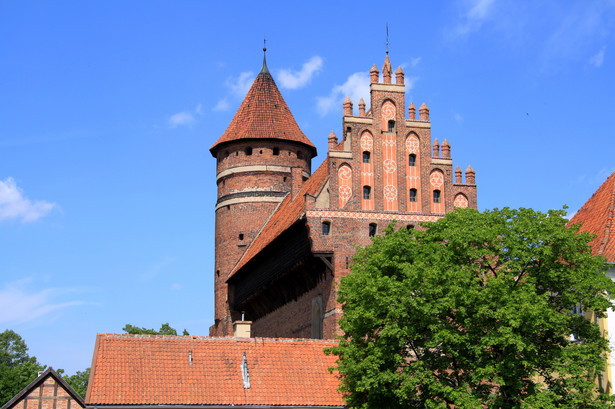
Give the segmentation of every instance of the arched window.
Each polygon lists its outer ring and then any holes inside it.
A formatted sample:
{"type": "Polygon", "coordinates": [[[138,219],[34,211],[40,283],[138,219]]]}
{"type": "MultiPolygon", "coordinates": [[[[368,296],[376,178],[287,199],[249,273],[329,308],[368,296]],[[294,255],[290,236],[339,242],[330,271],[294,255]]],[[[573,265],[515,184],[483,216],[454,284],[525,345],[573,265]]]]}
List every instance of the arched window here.
{"type": "Polygon", "coordinates": [[[363,154],[362,159],[363,157],[363,163],[370,163],[370,159],[371,155],[369,151],[364,151],[363,154]]]}
{"type": "Polygon", "coordinates": [[[368,200],[371,198],[371,187],[369,186],[364,186],[363,189],[363,199],[368,200]]]}
{"type": "Polygon", "coordinates": [[[323,222],[322,223],[322,235],[324,236],[328,236],[330,232],[330,229],[331,225],[329,221],[325,221],[323,222]]]}
{"type": "Polygon", "coordinates": [[[409,201],[412,202],[416,202],[417,200],[417,189],[412,188],[409,192],[409,201]]]}
{"type": "Polygon", "coordinates": [[[249,147],[245,149],[245,154],[249,156],[252,155],[253,151],[254,150],[250,147],[249,147]]]}
{"type": "Polygon", "coordinates": [[[433,190],[433,203],[440,203],[441,201],[441,191],[439,190],[433,190]]]}
{"type": "Polygon", "coordinates": [[[388,123],[388,132],[394,132],[395,128],[395,121],[393,120],[389,120],[388,123]]]}
{"type": "Polygon", "coordinates": [[[279,148],[278,147],[274,147],[273,150],[273,154],[274,156],[278,156],[280,152],[279,148]]]}
{"type": "Polygon", "coordinates": [[[416,154],[413,153],[408,155],[408,164],[411,168],[412,167],[416,166],[416,154]]]}
{"type": "Polygon", "coordinates": [[[372,237],[376,235],[377,229],[377,224],[373,223],[371,223],[370,225],[369,223],[369,228],[368,233],[369,237],[372,237]]]}

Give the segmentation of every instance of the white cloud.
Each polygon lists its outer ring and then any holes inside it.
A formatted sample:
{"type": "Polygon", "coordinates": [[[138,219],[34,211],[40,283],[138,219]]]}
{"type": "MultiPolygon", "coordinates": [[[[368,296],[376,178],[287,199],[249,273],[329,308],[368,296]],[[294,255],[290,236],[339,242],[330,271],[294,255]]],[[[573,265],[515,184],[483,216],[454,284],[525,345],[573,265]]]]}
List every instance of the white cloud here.
{"type": "Polygon", "coordinates": [[[278,75],[278,80],[283,88],[292,89],[297,89],[303,87],[308,84],[313,76],[321,70],[323,63],[322,57],[315,56],[302,65],[301,71],[285,70],[281,70],[278,75]]]}
{"type": "Polygon", "coordinates": [[[5,180],[0,180],[0,221],[4,220],[19,219],[23,222],[32,222],[48,214],[53,209],[57,207],[57,204],[44,201],[32,201],[25,197],[21,189],[17,187],[16,183],[13,178],[9,177],[5,180]]]}
{"type": "Polygon", "coordinates": [[[230,107],[230,105],[227,99],[226,98],[222,98],[224,99],[219,100],[215,107],[212,109],[215,111],[225,111],[229,109],[230,107]]]}
{"type": "Polygon", "coordinates": [[[462,122],[464,118],[463,117],[462,115],[456,112],[455,112],[453,116],[454,120],[458,122],[462,122]]]}
{"type": "Polygon", "coordinates": [[[201,115],[202,111],[202,106],[200,103],[196,106],[195,111],[197,114],[201,115]]]}
{"type": "Polygon", "coordinates": [[[366,103],[369,103],[369,89],[370,79],[368,74],[363,72],[351,74],[343,85],[335,85],[329,95],[325,97],[317,97],[317,108],[320,114],[324,115],[330,112],[337,107],[341,109],[343,100],[348,95],[356,107],[361,97],[365,99],[366,103]]]}
{"type": "Polygon", "coordinates": [[[226,84],[236,96],[243,99],[251,87],[254,81],[255,77],[253,72],[241,72],[238,77],[230,77],[226,79],[226,84]]]}
{"type": "Polygon", "coordinates": [[[185,111],[172,115],[169,119],[169,125],[174,128],[175,127],[183,125],[188,125],[192,124],[195,120],[194,116],[190,113],[185,111]]]}
{"type": "Polygon", "coordinates": [[[419,63],[421,61],[422,57],[415,57],[417,58],[412,58],[410,62],[410,66],[412,67],[416,67],[419,63]]]}
{"type": "Polygon", "coordinates": [[[602,66],[603,65],[605,52],[606,46],[603,46],[599,52],[590,58],[589,63],[594,66],[598,68],[602,66]]]}
{"type": "Polygon", "coordinates": [[[466,10],[463,14],[462,21],[456,28],[456,33],[459,35],[466,35],[474,31],[476,32],[489,17],[493,9],[494,0],[471,0],[466,2],[466,10]]]}
{"type": "Polygon", "coordinates": [[[51,288],[38,291],[33,291],[24,287],[32,280],[21,280],[21,281],[5,284],[4,288],[0,290],[0,324],[9,325],[31,322],[44,317],[48,317],[51,313],[60,311],[68,307],[85,304],[81,301],[65,301],[66,294],[75,291],[71,289],[51,288]]]}

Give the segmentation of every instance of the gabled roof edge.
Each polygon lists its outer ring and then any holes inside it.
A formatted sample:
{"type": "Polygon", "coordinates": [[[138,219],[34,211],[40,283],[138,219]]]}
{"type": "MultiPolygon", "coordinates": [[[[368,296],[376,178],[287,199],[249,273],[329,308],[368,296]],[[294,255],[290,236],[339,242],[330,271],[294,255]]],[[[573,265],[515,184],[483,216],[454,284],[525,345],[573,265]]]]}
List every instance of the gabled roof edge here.
{"type": "Polygon", "coordinates": [[[75,400],[84,408],[86,407],[85,402],[81,396],[75,392],[73,388],[64,381],[55,371],[52,367],[48,367],[46,370],[23,389],[14,397],[5,404],[1,409],[9,409],[15,404],[23,397],[32,390],[37,387],[42,383],[49,377],[51,377],[57,382],[68,392],[71,397],[75,400]]]}

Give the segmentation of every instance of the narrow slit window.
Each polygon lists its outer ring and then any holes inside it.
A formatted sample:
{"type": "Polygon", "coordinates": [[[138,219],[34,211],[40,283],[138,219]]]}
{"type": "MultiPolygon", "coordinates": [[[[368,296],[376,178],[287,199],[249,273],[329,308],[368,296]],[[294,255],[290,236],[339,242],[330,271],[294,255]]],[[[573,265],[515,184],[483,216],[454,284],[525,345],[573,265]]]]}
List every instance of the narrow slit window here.
{"type": "Polygon", "coordinates": [[[417,200],[417,189],[413,189],[415,188],[411,189],[410,188],[409,195],[409,201],[412,202],[416,202],[417,200]]]}
{"type": "Polygon", "coordinates": [[[326,221],[322,223],[322,234],[323,236],[327,236],[330,234],[330,230],[331,226],[330,222],[326,221]]]}
{"type": "Polygon", "coordinates": [[[433,203],[440,203],[441,201],[441,191],[439,190],[434,190],[433,193],[433,203]]]}
{"type": "Polygon", "coordinates": [[[409,154],[408,159],[408,164],[411,168],[412,167],[416,166],[416,155],[414,154],[409,154]]]}
{"type": "Polygon", "coordinates": [[[240,233],[238,237],[239,240],[242,241],[244,240],[244,234],[242,233],[240,233]]]}
{"type": "Polygon", "coordinates": [[[369,151],[364,151],[363,154],[363,163],[367,163],[366,164],[370,163],[371,155],[369,151]]]}
{"type": "Polygon", "coordinates": [[[364,186],[363,189],[363,199],[368,200],[370,200],[371,196],[371,187],[369,186],[364,186]]]}
{"type": "Polygon", "coordinates": [[[372,237],[376,235],[377,229],[377,224],[373,223],[369,224],[369,229],[368,231],[369,237],[372,237]]]}

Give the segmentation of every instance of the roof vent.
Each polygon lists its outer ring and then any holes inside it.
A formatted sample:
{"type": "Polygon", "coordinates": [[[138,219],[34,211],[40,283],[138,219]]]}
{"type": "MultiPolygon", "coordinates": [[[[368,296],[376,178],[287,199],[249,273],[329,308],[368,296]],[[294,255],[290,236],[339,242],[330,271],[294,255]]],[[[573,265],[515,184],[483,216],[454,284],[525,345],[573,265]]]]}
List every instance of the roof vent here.
{"type": "Polygon", "coordinates": [[[192,365],[193,361],[192,350],[190,350],[188,351],[189,359],[189,364],[192,365]]]}
{"type": "Polygon", "coordinates": [[[243,357],[241,367],[242,374],[243,384],[244,389],[249,389],[250,387],[250,381],[248,367],[246,354],[247,353],[243,352],[243,357]]]}

